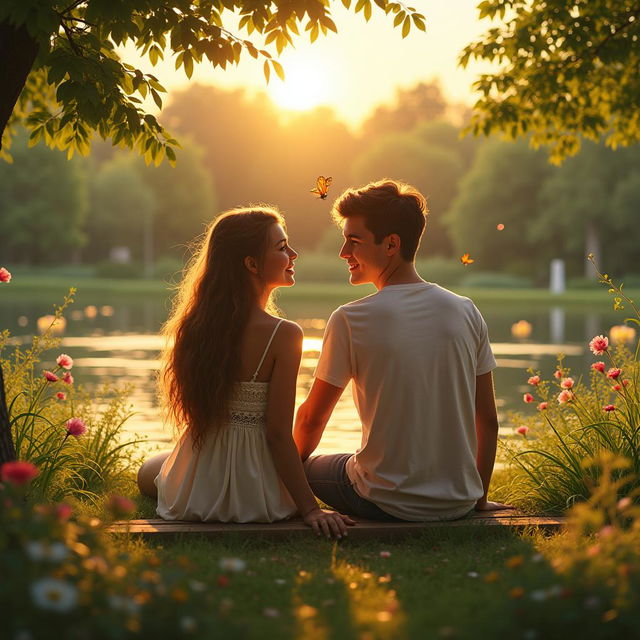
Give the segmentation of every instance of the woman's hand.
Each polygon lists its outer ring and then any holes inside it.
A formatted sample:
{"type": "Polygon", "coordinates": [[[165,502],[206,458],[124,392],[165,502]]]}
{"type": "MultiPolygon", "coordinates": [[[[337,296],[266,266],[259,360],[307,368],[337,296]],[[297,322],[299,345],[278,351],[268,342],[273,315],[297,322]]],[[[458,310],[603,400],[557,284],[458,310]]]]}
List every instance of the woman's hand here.
{"type": "Polygon", "coordinates": [[[322,534],[329,538],[335,537],[339,539],[347,535],[347,526],[352,526],[356,524],[350,517],[334,511],[324,510],[316,507],[303,516],[303,520],[306,525],[311,527],[318,536],[322,534]]]}

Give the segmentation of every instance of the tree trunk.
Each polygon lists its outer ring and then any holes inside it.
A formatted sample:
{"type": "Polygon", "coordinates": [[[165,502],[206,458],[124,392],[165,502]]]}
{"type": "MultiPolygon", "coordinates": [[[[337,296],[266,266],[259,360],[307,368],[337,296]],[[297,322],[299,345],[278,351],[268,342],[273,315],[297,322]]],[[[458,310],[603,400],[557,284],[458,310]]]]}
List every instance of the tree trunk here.
{"type": "Polygon", "coordinates": [[[0,464],[10,461],[15,460],[15,451],[10,426],[8,411],[4,389],[4,382],[2,368],[0,365],[0,464]]]}
{"type": "Polygon", "coordinates": [[[6,21],[0,23],[0,149],[2,142],[2,136],[21,92],[25,84],[27,77],[33,66],[38,50],[38,43],[28,32],[24,24],[18,27],[6,21]]]}

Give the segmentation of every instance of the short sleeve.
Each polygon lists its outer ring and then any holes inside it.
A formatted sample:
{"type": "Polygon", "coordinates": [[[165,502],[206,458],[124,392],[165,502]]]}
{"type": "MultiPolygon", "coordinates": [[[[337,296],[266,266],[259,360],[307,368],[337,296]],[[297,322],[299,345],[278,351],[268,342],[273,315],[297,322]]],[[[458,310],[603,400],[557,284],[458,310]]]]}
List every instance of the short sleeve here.
{"type": "Polygon", "coordinates": [[[350,330],[347,319],[343,311],[339,307],[330,317],[326,325],[321,352],[314,376],[315,377],[337,387],[344,388],[353,376],[352,366],[350,330]]]}
{"type": "Polygon", "coordinates": [[[489,372],[496,368],[497,364],[491,349],[486,322],[476,307],[479,324],[479,338],[477,352],[476,376],[480,376],[489,372]]]}

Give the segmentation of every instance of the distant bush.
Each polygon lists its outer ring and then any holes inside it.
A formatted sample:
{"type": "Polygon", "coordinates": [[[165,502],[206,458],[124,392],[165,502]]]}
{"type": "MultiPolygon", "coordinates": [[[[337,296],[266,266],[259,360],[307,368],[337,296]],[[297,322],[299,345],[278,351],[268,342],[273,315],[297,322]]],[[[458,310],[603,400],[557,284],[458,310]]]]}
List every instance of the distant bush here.
{"type": "Polygon", "coordinates": [[[168,256],[158,258],[154,266],[154,276],[163,280],[168,280],[172,282],[180,280],[181,275],[184,264],[181,260],[168,256]]]}
{"type": "Polygon", "coordinates": [[[460,280],[459,284],[463,287],[478,288],[528,288],[533,286],[532,279],[506,273],[484,272],[474,272],[468,274],[460,280]]]}
{"type": "Polygon", "coordinates": [[[95,272],[95,276],[99,278],[114,278],[118,279],[139,278],[143,276],[143,267],[138,263],[118,263],[107,261],[96,264],[95,272]]]}
{"type": "Polygon", "coordinates": [[[417,261],[416,266],[418,272],[425,280],[445,286],[453,286],[459,284],[464,274],[463,267],[457,259],[451,259],[436,257],[434,258],[422,259],[417,261]]]}
{"type": "Polygon", "coordinates": [[[567,280],[567,288],[570,289],[588,290],[591,289],[600,289],[600,286],[597,280],[592,278],[578,277],[576,278],[571,278],[567,280]]]}

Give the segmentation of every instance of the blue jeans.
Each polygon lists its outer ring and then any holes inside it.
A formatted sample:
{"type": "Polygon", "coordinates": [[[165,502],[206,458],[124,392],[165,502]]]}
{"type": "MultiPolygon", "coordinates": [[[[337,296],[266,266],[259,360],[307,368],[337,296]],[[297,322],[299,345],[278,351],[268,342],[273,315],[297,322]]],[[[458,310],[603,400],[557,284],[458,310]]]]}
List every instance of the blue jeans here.
{"type": "Polygon", "coordinates": [[[372,502],[362,497],[356,493],[346,472],[346,463],[352,454],[315,455],[304,462],[304,469],[310,486],[315,495],[335,510],[348,515],[352,515],[371,520],[388,521],[400,521],[399,519],[385,512],[372,502]]]}

